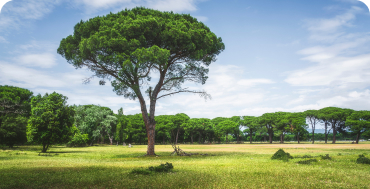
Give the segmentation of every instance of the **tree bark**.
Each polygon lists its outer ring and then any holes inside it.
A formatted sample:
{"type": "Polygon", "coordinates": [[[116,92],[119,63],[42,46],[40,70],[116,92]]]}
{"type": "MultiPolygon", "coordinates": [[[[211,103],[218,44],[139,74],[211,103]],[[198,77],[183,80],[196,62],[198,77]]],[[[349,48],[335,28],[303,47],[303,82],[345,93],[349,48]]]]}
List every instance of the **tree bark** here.
{"type": "Polygon", "coordinates": [[[272,141],[272,137],[273,133],[271,132],[269,132],[269,142],[271,145],[272,141]]]}
{"type": "Polygon", "coordinates": [[[180,128],[178,128],[176,137],[176,141],[175,144],[177,144],[178,140],[178,136],[180,128]]]}
{"type": "Polygon", "coordinates": [[[191,131],[191,144],[193,144],[193,133],[191,131]]]}
{"type": "Polygon", "coordinates": [[[49,146],[49,144],[43,144],[43,147],[42,152],[45,153],[46,153],[47,150],[49,146]]]}
{"type": "Polygon", "coordinates": [[[314,130],[313,128],[312,137],[312,144],[314,144],[314,130]]]}
{"type": "Polygon", "coordinates": [[[335,144],[336,142],[336,128],[334,124],[333,131],[333,139],[332,143],[335,144]]]}
{"type": "Polygon", "coordinates": [[[163,144],[165,144],[165,135],[163,135],[163,144]]]}
{"type": "Polygon", "coordinates": [[[328,133],[327,130],[327,123],[325,123],[325,144],[327,144],[328,133]]]}
{"type": "Polygon", "coordinates": [[[360,136],[362,134],[358,133],[356,137],[356,144],[360,143],[359,142],[360,136]]]}
{"type": "Polygon", "coordinates": [[[250,144],[252,144],[252,132],[250,132],[250,144]]]}
{"type": "Polygon", "coordinates": [[[297,138],[298,144],[300,144],[299,135],[299,133],[297,133],[297,138]]]}
{"type": "Polygon", "coordinates": [[[280,142],[281,144],[284,143],[283,140],[283,134],[281,134],[280,137],[280,142]]]}

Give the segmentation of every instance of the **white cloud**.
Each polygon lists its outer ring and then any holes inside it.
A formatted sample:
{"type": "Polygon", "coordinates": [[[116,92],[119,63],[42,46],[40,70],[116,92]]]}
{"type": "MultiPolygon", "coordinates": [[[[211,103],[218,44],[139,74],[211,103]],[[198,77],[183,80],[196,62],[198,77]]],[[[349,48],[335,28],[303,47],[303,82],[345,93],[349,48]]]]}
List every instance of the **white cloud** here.
{"type": "Polygon", "coordinates": [[[43,53],[41,54],[26,54],[19,57],[15,60],[20,63],[19,64],[30,67],[34,67],[49,68],[53,67],[53,66],[57,65],[55,56],[53,54],[49,53],[43,53]]]}
{"type": "MultiPolygon", "coordinates": [[[[196,5],[197,1],[195,0],[104,0],[106,1],[98,0],[75,0],[76,5],[83,5],[86,7],[86,11],[91,13],[92,12],[105,9],[112,8],[116,8],[117,10],[121,10],[125,8],[132,8],[138,6],[142,6],[162,11],[171,11],[178,12],[189,11],[193,11],[197,10],[196,5]]],[[[206,17],[202,18],[206,20],[206,17]]]]}
{"type": "Polygon", "coordinates": [[[267,79],[242,79],[237,82],[237,84],[245,87],[253,87],[260,84],[269,84],[276,83],[271,80],[267,79]]]}
{"type": "Polygon", "coordinates": [[[23,20],[28,20],[39,19],[43,17],[47,14],[51,12],[55,6],[61,2],[60,0],[27,0],[20,1],[12,1],[6,4],[6,8],[4,8],[1,14],[0,19],[0,29],[2,30],[10,28],[15,29],[19,29],[20,25],[28,24],[23,20]]]}
{"type": "Polygon", "coordinates": [[[172,11],[176,12],[187,11],[193,11],[197,10],[196,6],[195,5],[195,0],[147,0],[148,6],[148,7],[159,10],[164,11],[172,11]]]}
{"type": "Polygon", "coordinates": [[[34,88],[39,86],[48,87],[63,87],[68,85],[68,83],[67,82],[60,79],[56,79],[54,74],[54,76],[53,76],[46,74],[41,71],[35,70],[36,69],[27,68],[13,64],[11,64],[4,62],[0,62],[1,67],[0,72],[0,81],[1,83],[5,83],[8,85],[12,85],[24,88],[34,88]]]}

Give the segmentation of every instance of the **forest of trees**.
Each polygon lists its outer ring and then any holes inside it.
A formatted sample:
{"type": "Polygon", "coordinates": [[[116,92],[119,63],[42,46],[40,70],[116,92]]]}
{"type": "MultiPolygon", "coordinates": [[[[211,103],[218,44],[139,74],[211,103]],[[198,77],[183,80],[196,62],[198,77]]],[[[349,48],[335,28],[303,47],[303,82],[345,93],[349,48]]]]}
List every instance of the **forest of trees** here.
{"type": "MultiPolygon", "coordinates": [[[[45,153],[50,145],[61,144],[67,144],[71,146],[81,146],[99,144],[121,145],[126,143],[139,144],[147,144],[147,136],[144,122],[141,113],[133,115],[125,115],[122,107],[116,115],[110,108],[97,105],[67,105],[67,97],[55,92],[49,94],[33,96],[33,92],[26,89],[6,85],[0,87],[0,145],[11,147],[23,144],[41,144],[45,153]]],[[[282,143],[286,141],[310,141],[314,142],[318,140],[334,143],[338,140],[354,140],[357,144],[361,138],[366,139],[370,137],[370,111],[357,111],[335,107],[328,107],[318,110],[308,110],[304,112],[284,112],[266,113],[258,117],[250,116],[217,117],[213,119],[203,118],[191,118],[182,112],[175,115],[163,115],[155,116],[155,140],[155,144],[184,143],[198,144],[213,143],[219,143],[266,142],[278,141],[282,143]],[[325,129],[325,133],[314,133],[320,125],[325,129]],[[312,133],[307,132],[308,128],[312,129],[312,133]]]]}

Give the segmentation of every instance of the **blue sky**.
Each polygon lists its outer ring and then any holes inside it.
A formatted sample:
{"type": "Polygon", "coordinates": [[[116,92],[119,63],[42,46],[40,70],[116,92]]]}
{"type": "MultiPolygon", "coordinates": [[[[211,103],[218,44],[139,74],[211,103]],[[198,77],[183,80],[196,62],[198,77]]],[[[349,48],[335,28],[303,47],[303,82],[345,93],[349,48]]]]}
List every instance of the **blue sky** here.
{"type": "Polygon", "coordinates": [[[212,100],[206,101],[195,94],[180,94],[158,100],[156,115],[185,113],[192,117],[203,117],[212,118],[220,116],[248,115],[259,116],[266,112],[285,111],[295,112],[332,106],[362,110],[369,110],[370,104],[370,14],[365,4],[356,0],[191,0],[39,0],[14,0],[5,4],[0,13],[0,85],[11,85],[29,89],[36,94],[56,91],[68,97],[68,104],[96,104],[109,107],[116,112],[122,106],[126,115],[140,113],[139,103],[114,94],[110,85],[102,86],[98,85],[98,79],[93,80],[88,84],[82,84],[83,79],[93,74],[85,69],[75,69],[56,53],[60,40],[72,34],[74,25],[79,21],[137,6],[143,6],[159,10],[190,14],[206,24],[215,34],[223,39],[226,49],[219,56],[217,61],[210,66],[209,78],[205,85],[184,84],[193,89],[204,90],[212,95],[212,100]]]}

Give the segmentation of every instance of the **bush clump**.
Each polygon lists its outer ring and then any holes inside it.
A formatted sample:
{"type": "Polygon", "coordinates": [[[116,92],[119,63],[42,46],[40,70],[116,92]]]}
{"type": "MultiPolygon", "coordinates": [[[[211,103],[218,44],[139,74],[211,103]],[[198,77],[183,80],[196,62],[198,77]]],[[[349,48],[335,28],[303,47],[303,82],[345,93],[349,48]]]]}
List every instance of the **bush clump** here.
{"type": "Polygon", "coordinates": [[[166,162],[165,164],[161,164],[158,166],[151,166],[147,168],[138,168],[131,171],[131,174],[138,174],[147,175],[155,173],[166,172],[170,172],[173,167],[172,163],[170,163],[166,162]]]}
{"type": "Polygon", "coordinates": [[[356,161],[356,163],[361,164],[370,164],[370,159],[366,157],[363,155],[359,155],[359,157],[356,161]]]}
{"type": "Polygon", "coordinates": [[[67,146],[70,147],[83,147],[87,146],[87,144],[89,137],[88,139],[88,134],[75,133],[75,134],[71,140],[72,141],[68,142],[67,146]]]}
{"type": "Polygon", "coordinates": [[[290,154],[285,152],[283,149],[279,149],[271,158],[272,159],[276,159],[280,160],[287,161],[290,159],[294,159],[293,158],[290,154]]]}
{"type": "Polygon", "coordinates": [[[296,162],[299,164],[311,164],[311,162],[317,162],[317,160],[315,159],[307,159],[309,160],[304,160],[296,162]]]}
{"type": "Polygon", "coordinates": [[[328,155],[330,154],[326,154],[324,157],[324,155],[320,155],[321,159],[324,160],[331,160],[332,158],[328,155]]]}

